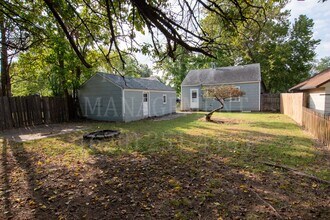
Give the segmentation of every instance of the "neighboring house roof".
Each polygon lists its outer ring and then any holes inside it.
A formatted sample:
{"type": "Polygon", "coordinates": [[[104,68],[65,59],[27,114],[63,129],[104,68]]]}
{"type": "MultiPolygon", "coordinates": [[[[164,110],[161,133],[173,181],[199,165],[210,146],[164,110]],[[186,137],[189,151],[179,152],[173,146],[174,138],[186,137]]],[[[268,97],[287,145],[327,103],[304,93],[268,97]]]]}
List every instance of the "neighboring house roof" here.
{"type": "Polygon", "coordinates": [[[330,68],[324,70],[312,77],[304,81],[293,87],[288,90],[290,91],[301,91],[306,90],[313,89],[317,88],[330,81],[330,68]]]}
{"type": "Polygon", "coordinates": [[[193,70],[189,71],[185,79],[183,80],[182,85],[202,85],[200,84],[208,85],[212,85],[236,83],[250,82],[261,81],[260,65],[258,62],[257,64],[253,64],[238,66],[234,66],[215,68],[209,69],[193,70]]]}
{"type": "Polygon", "coordinates": [[[126,77],[125,75],[124,79],[122,76],[111,74],[98,72],[97,74],[109,80],[113,83],[124,89],[129,89],[150,90],[170,91],[174,91],[174,89],[166,85],[159,81],[156,77],[140,78],[126,77]]]}

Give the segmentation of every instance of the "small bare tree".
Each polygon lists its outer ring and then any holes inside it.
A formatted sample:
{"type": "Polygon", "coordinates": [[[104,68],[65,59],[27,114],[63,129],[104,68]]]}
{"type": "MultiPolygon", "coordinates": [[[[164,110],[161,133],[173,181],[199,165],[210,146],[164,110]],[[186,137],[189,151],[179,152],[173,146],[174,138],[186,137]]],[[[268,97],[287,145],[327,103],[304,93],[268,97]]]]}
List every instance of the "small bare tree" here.
{"type": "Polygon", "coordinates": [[[245,93],[236,87],[231,85],[223,85],[221,86],[217,86],[207,87],[203,88],[204,94],[205,96],[210,98],[214,98],[220,103],[220,107],[213,110],[207,114],[206,115],[206,119],[207,121],[211,121],[211,117],[213,114],[215,112],[219,110],[224,108],[224,103],[226,99],[235,98],[239,97],[244,95],[245,93]]]}

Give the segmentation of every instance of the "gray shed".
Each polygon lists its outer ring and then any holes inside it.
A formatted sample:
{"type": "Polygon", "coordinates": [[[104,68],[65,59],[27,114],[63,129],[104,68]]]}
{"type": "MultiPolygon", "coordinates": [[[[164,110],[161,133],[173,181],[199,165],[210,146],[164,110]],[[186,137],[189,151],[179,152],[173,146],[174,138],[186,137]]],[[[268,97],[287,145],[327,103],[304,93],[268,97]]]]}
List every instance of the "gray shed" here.
{"type": "Polygon", "coordinates": [[[121,77],[117,75],[104,73],[97,73],[82,85],[79,91],[79,99],[81,108],[84,115],[88,118],[96,120],[113,121],[122,121],[127,122],[155,116],[160,116],[173,113],[176,111],[176,92],[171,87],[167,86],[154,77],[144,78],[121,77]]]}
{"type": "Polygon", "coordinates": [[[215,68],[209,69],[191,70],[181,84],[181,110],[196,110],[209,111],[219,107],[219,102],[212,98],[208,98],[203,96],[202,86],[232,85],[237,87],[241,90],[245,92],[244,96],[225,101],[224,111],[260,111],[261,97],[261,93],[263,92],[264,88],[261,78],[260,68],[260,64],[250,64],[248,65],[215,68]]]}

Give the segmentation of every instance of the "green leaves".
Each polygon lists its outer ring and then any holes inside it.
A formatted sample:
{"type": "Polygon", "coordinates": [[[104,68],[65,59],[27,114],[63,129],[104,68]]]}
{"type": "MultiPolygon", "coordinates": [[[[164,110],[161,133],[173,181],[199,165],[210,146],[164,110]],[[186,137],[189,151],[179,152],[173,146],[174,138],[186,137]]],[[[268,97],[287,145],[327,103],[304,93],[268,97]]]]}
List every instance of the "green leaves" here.
{"type": "Polygon", "coordinates": [[[314,69],[315,73],[318,73],[330,67],[330,56],[326,56],[328,57],[324,57],[319,60],[316,64],[314,69]]]}
{"type": "Polygon", "coordinates": [[[261,67],[262,77],[268,91],[273,92],[284,92],[294,85],[309,77],[315,55],[315,48],[320,41],[313,39],[313,21],[302,14],[292,25],[288,20],[289,12],[283,10],[287,1],[282,1],[279,3],[275,1],[262,2],[266,19],[256,16],[255,18],[259,20],[258,24],[262,23],[263,27],[261,29],[252,22],[243,22],[238,25],[238,32],[234,33],[225,29],[223,24],[214,16],[210,14],[204,19],[202,23],[211,36],[218,37],[218,42],[229,45],[225,58],[229,59],[229,63],[238,64],[260,63],[261,67]]]}

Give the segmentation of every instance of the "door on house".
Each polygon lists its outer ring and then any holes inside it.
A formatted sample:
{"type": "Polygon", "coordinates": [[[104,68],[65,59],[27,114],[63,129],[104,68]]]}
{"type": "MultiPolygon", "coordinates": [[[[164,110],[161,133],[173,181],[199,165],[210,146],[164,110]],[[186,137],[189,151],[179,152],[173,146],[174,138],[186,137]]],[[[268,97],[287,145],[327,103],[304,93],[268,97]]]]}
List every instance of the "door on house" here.
{"type": "Polygon", "coordinates": [[[149,93],[147,92],[143,92],[143,115],[144,117],[148,117],[149,115],[149,93]]]}
{"type": "Polygon", "coordinates": [[[198,109],[199,107],[198,91],[198,89],[191,89],[190,92],[190,108],[193,109],[198,109]]]}

